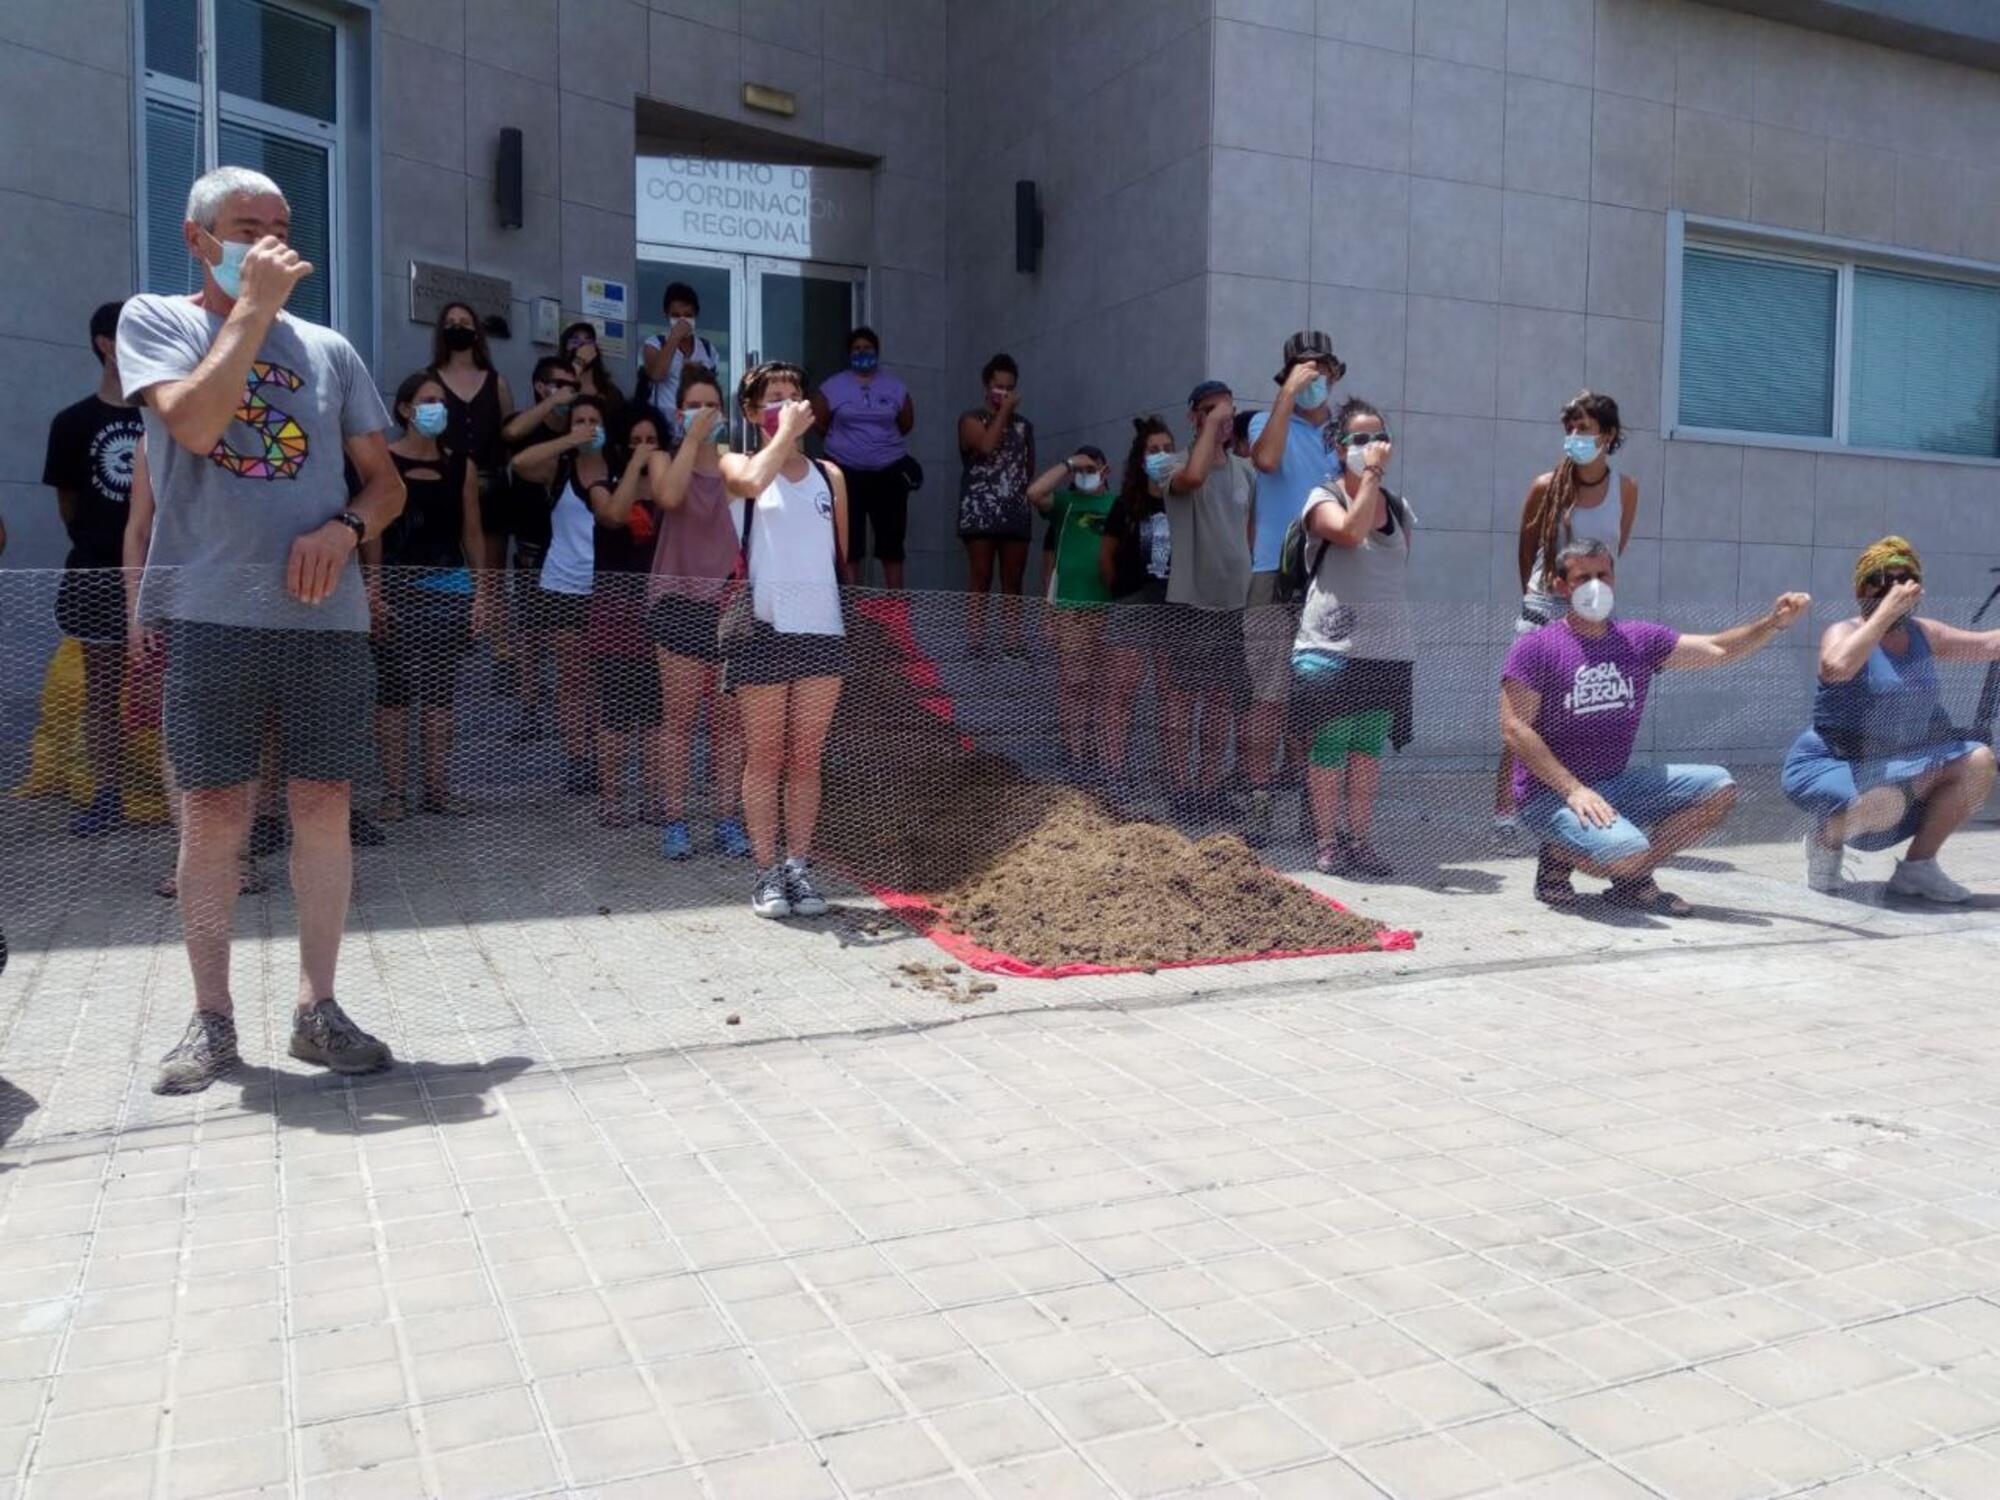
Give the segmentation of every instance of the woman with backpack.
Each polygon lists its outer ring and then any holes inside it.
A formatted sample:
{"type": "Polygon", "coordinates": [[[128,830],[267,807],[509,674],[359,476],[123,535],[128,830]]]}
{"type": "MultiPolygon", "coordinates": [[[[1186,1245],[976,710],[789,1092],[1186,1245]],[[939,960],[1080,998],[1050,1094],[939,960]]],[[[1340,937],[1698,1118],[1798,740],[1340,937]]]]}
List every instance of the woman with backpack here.
{"type": "Polygon", "coordinates": [[[1150,656],[1155,658],[1155,682],[1166,680],[1157,665],[1158,655],[1169,648],[1166,601],[1171,565],[1171,530],[1165,506],[1166,485],[1180,464],[1170,427],[1155,414],[1133,419],[1133,435],[1118,496],[1105,517],[1099,552],[1100,577],[1112,601],[1103,630],[1103,714],[1099,724],[1101,765],[1107,777],[1118,783],[1129,776],[1127,757],[1132,713],[1150,656]]]}
{"type": "Polygon", "coordinates": [[[1340,475],[1310,492],[1297,528],[1303,545],[1306,586],[1292,657],[1292,727],[1308,748],[1305,781],[1316,841],[1315,867],[1323,873],[1383,878],[1393,871],[1371,843],[1383,745],[1408,743],[1413,709],[1414,624],[1408,596],[1412,512],[1383,482],[1394,444],[1378,410],[1363,400],[1351,397],[1336,414],[1335,443],[1344,463],[1340,475]]]}

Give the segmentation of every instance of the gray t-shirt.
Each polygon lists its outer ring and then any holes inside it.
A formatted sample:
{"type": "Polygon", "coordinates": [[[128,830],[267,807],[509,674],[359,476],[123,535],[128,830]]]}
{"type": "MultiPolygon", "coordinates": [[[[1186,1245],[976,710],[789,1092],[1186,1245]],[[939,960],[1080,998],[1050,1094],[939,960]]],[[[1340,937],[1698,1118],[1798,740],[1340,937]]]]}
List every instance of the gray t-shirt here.
{"type": "MultiPolygon", "coordinates": [[[[386,428],[386,409],[358,354],[342,335],[283,313],[272,325],[251,369],[240,411],[212,452],[198,457],[174,441],[162,418],[149,404],[144,410],[146,452],[156,504],[154,531],[140,597],[140,616],[150,622],[172,619],[269,628],[366,631],[369,615],[358,567],[350,563],[332,596],[317,606],[304,605],[285,590],[285,569],[293,541],[338,515],[349,503],[342,440],[386,428]]],[[[186,379],[206,355],[224,320],[185,298],[143,294],[127,300],[118,324],[117,359],[127,400],[155,384],[186,379]]]]}
{"type": "Polygon", "coordinates": [[[1182,494],[1168,489],[1165,506],[1172,537],[1172,566],[1167,593],[1167,601],[1209,611],[1240,610],[1246,606],[1251,570],[1249,531],[1255,472],[1247,461],[1226,453],[1220,454],[1200,487],[1182,494]]]}
{"type": "MultiPolygon", "coordinates": [[[[1409,598],[1412,511],[1400,497],[1389,495],[1390,533],[1372,528],[1356,547],[1343,548],[1309,535],[1306,540],[1306,561],[1313,567],[1294,643],[1294,651],[1336,654],[1361,660],[1412,661],[1417,657],[1414,624],[1409,598]]],[[[1320,504],[1338,504],[1344,511],[1351,503],[1339,479],[1310,493],[1303,514],[1308,515],[1320,504]]]]}

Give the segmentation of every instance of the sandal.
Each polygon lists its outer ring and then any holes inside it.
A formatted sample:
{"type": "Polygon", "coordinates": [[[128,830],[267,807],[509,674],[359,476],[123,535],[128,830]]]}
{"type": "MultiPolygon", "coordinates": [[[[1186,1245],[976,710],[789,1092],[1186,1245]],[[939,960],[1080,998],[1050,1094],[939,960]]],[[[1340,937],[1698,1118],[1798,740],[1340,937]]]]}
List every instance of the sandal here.
{"type": "Polygon", "coordinates": [[[1650,876],[1638,881],[1614,882],[1604,898],[1612,904],[1650,914],[1679,918],[1691,916],[1694,909],[1683,897],[1661,890],[1650,876]]]}
{"type": "Polygon", "coordinates": [[[1579,898],[1573,884],[1571,868],[1556,859],[1551,849],[1544,845],[1539,856],[1536,872],[1533,893],[1536,900],[1554,909],[1567,909],[1575,906],[1579,898]]]}

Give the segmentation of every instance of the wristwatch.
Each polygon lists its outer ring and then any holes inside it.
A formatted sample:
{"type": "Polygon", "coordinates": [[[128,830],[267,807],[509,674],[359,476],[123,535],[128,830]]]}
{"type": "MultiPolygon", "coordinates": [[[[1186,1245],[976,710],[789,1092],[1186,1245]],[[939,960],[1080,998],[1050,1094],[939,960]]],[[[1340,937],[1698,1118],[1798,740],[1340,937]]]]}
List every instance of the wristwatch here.
{"type": "Polygon", "coordinates": [[[356,540],[357,547],[367,539],[367,526],[363,518],[351,510],[345,510],[335,518],[341,524],[349,528],[353,533],[356,540]]]}

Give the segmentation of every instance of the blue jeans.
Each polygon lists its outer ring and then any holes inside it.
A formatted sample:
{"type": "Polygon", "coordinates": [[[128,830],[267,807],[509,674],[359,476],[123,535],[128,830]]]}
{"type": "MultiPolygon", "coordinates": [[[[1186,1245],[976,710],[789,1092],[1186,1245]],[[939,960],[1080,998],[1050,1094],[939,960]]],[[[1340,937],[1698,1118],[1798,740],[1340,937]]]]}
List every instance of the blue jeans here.
{"type": "Polygon", "coordinates": [[[1694,764],[1628,768],[1591,786],[1619,815],[1608,827],[1587,826],[1563,799],[1544,789],[1519,809],[1522,825],[1544,842],[1560,844],[1594,864],[1610,864],[1646,854],[1653,847],[1645,831],[1677,813],[1697,805],[1734,785],[1733,777],[1722,766],[1694,764]]]}

